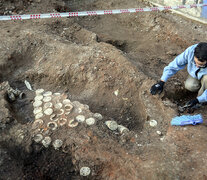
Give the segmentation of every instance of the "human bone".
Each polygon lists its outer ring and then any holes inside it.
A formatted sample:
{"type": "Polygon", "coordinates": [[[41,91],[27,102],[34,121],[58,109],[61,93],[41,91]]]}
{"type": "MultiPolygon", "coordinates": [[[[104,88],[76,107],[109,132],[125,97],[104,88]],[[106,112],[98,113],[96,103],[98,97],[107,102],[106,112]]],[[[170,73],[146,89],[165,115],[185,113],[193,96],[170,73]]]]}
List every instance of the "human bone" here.
{"type": "Polygon", "coordinates": [[[35,101],[33,104],[34,107],[38,107],[42,105],[42,101],[35,101]]]}
{"type": "Polygon", "coordinates": [[[103,116],[99,113],[95,113],[94,112],[93,117],[99,120],[102,120],[103,118],[103,116]]]}
{"type": "Polygon", "coordinates": [[[61,104],[63,103],[58,103],[53,106],[57,109],[61,109],[63,105],[61,104]]]}
{"type": "Polygon", "coordinates": [[[156,131],[156,132],[158,135],[162,135],[162,132],[160,131],[156,131]]]}
{"type": "Polygon", "coordinates": [[[52,94],[52,92],[50,91],[48,91],[46,92],[42,95],[46,97],[47,96],[51,96],[52,94]]]}
{"type": "Polygon", "coordinates": [[[52,95],[56,96],[60,96],[62,94],[59,93],[55,93],[52,95]]]}
{"type": "Polygon", "coordinates": [[[88,176],[91,172],[90,168],[88,167],[82,167],[80,170],[80,175],[83,176],[88,176]]]}
{"type": "Polygon", "coordinates": [[[24,82],[27,88],[28,89],[32,91],[33,91],[33,90],[30,83],[26,80],[24,82]]]}
{"type": "Polygon", "coordinates": [[[11,101],[15,101],[16,99],[15,95],[13,94],[15,93],[9,92],[8,93],[8,97],[11,101]]]}
{"type": "Polygon", "coordinates": [[[58,116],[60,116],[64,114],[64,110],[63,109],[59,109],[57,113],[58,116]]]}
{"type": "Polygon", "coordinates": [[[58,118],[57,114],[53,114],[50,116],[50,120],[53,121],[58,121],[58,118]]]}
{"type": "Polygon", "coordinates": [[[56,139],[52,144],[55,149],[55,150],[60,148],[63,144],[63,141],[59,139],[56,139]]]}
{"type": "Polygon", "coordinates": [[[48,102],[44,104],[44,109],[50,108],[54,105],[50,102],[48,102]]]}
{"type": "Polygon", "coordinates": [[[66,124],[67,123],[67,119],[63,118],[60,118],[58,121],[59,125],[62,126],[66,124]]]}
{"type": "Polygon", "coordinates": [[[151,127],[153,127],[157,126],[157,121],[155,120],[150,120],[149,124],[150,124],[151,127]]]}
{"type": "Polygon", "coordinates": [[[95,124],[95,119],[91,117],[91,118],[86,119],[86,124],[90,126],[91,125],[95,124]]]}
{"type": "Polygon", "coordinates": [[[22,91],[19,95],[19,98],[22,99],[25,97],[25,93],[23,92],[22,91]]]}
{"type": "Polygon", "coordinates": [[[35,115],[42,112],[42,107],[35,107],[33,111],[33,112],[35,115]]]}
{"type": "Polygon", "coordinates": [[[42,141],[43,146],[47,147],[46,148],[50,145],[52,140],[51,139],[48,135],[47,137],[45,137],[42,141]]]}
{"type": "Polygon", "coordinates": [[[78,122],[73,119],[69,120],[68,126],[70,127],[74,127],[78,126],[78,122]]]}
{"type": "Polygon", "coordinates": [[[78,117],[77,115],[75,119],[79,122],[84,122],[85,120],[85,116],[83,115],[78,115],[78,117]]]}
{"type": "Polygon", "coordinates": [[[40,101],[44,98],[43,97],[42,95],[38,95],[35,97],[35,101],[40,101]]]}
{"type": "Polygon", "coordinates": [[[44,91],[44,89],[38,89],[34,92],[36,92],[36,95],[41,95],[44,91]]]}
{"type": "Polygon", "coordinates": [[[68,112],[70,112],[73,108],[74,107],[70,104],[66,104],[65,106],[65,110],[68,112]]]}
{"type": "Polygon", "coordinates": [[[124,132],[128,132],[130,130],[122,125],[118,125],[118,130],[122,135],[124,132]]]}
{"type": "Polygon", "coordinates": [[[41,112],[35,115],[35,119],[38,119],[43,117],[43,113],[41,112]]]}
{"type": "Polygon", "coordinates": [[[115,131],[118,127],[118,125],[116,121],[106,121],[105,123],[110,130],[115,131]]]}
{"type": "Polygon", "coordinates": [[[55,122],[49,122],[47,125],[47,127],[51,129],[52,130],[56,130],[57,128],[57,123],[55,122]]]}
{"type": "Polygon", "coordinates": [[[42,141],[43,137],[43,135],[41,134],[36,134],[33,138],[34,141],[38,143],[41,141],[42,141]]]}
{"type": "Polygon", "coordinates": [[[64,99],[63,102],[63,104],[67,105],[65,104],[70,104],[72,102],[68,99],[64,99]]]}
{"type": "Polygon", "coordinates": [[[50,96],[46,96],[43,98],[43,102],[50,102],[52,98],[50,96]]]}
{"type": "Polygon", "coordinates": [[[51,108],[47,108],[44,112],[44,114],[48,115],[52,115],[53,111],[53,109],[51,108]]]}
{"type": "Polygon", "coordinates": [[[40,128],[38,127],[40,126],[43,124],[43,120],[39,119],[38,119],[34,121],[32,125],[32,129],[40,128]]]}
{"type": "Polygon", "coordinates": [[[89,108],[89,106],[85,104],[84,107],[84,109],[88,110],[89,108]]]}

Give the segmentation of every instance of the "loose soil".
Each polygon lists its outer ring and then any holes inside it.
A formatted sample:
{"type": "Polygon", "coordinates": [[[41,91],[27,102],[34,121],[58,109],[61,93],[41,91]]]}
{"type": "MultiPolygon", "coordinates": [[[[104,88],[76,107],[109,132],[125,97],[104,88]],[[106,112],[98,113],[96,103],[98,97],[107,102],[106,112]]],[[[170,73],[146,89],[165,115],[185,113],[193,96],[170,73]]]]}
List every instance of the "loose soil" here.
{"type": "MultiPolygon", "coordinates": [[[[171,127],[170,122],[173,117],[181,114],[177,111],[178,106],[195,97],[195,93],[186,92],[183,85],[187,75],[186,70],[180,71],[166,83],[164,92],[160,95],[152,96],[149,91],[150,87],[161,77],[163,68],[190,45],[206,40],[207,26],[165,11],[163,12],[150,12],[127,14],[49,19],[0,22],[0,83],[8,81],[12,88],[17,88],[26,94],[25,98],[10,102],[6,96],[6,91],[0,90],[0,179],[125,179],[207,179],[206,168],[207,163],[206,158],[207,147],[206,138],[206,106],[202,107],[193,113],[202,113],[205,122],[199,126],[171,127]],[[65,93],[73,101],[78,101],[83,104],[89,105],[91,112],[97,112],[102,114],[104,118],[91,127],[83,126],[75,128],[68,133],[63,129],[53,136],[59,135],[67,139],[67,145],[56,151],[52,147],[46,148],[32,140],[30,133],[30,127],[34,119],[32,105],[35,93],[27,89],[24,83],[25,79],[29,82],[34,90],[41,88],[55,92],[65,93]],[[108,130],[104,122],[112,119],[130,129],[128,133],[121,135],[115,131],[108,130]],[[79,171],[82,166],[90,167],[92,173],[86,177],[81,177],[79,171]],[[158,124],[155,128],[149,125],[149,120],[156,120],[158,124]],[[24,133],[24,139],[20,138],[20,133],[24,133]],[[157,135],[157,131],[161,131],[161,135],[157,135]]],[[[127,8],[151,6],[147,2],[130,0],[126,1],[118,0],[111,1],[89,0],[83,2],[79,1],[49,1],[37,0],[23,1],[11,0],[7,1],[1,0],[0,5],[0,15],[57,12],[127,8]]]]}

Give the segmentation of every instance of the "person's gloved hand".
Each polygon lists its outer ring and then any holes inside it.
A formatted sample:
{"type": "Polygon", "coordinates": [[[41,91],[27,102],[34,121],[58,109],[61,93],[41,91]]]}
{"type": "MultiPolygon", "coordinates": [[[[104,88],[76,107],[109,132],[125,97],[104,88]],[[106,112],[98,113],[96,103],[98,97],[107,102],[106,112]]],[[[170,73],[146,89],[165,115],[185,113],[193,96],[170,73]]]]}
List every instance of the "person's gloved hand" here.
{"type": "Polygon", "coordinates": [[[162,93],[165,82],[163,81],[159,81],[159,82],[155,84],[151,87],[150,91],[152,95],[156,95],[157,93],[160,94],[162,93]]]}
{"type": "Polygon", "coordinates": [[[191,100],[186,103],[186,104],[188,107],[192,107],[199,103],[198,99],[197,98],[192,100],[191,100]]]}

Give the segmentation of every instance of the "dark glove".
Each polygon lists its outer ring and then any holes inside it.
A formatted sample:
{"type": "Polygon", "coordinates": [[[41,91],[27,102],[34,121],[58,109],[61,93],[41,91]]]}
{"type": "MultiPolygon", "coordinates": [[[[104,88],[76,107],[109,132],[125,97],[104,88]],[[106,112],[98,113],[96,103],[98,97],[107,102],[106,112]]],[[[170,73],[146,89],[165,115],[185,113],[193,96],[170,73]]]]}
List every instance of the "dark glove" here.
{"type": "Polygon", "coordinates": [[[160,94],[162,93],[165,82],[163,81],[159,81],[159,82],[155,84],[151,87],[150,91],[152,95],[156,95],[157,93],[160,94]]]}
{"type": "Polygon", "coordinates": [[[192,100],[191,100],[186,103],[186,106],[191,107],[192,107],[199,103],[198,99],[197,98],[192,100]]]}

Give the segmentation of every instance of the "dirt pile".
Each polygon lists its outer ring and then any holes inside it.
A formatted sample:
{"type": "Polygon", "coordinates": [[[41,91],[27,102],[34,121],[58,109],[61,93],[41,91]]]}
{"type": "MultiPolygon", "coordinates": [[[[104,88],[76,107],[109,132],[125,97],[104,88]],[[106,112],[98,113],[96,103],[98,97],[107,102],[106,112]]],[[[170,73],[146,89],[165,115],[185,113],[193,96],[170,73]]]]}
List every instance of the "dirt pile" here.
{"type": "MultiPolygon", "coordinates": [[[[153,13],[151,14],[129,15],[84,17],[78,18],[22,21],[10,22],[1,22],[0,70],[0,82],[4,84],[7,80],[12,88],[24,92],[25,97],[21,98],[17,97],[12,103],[8,97],[8,92],[2,88],[0,92],[1,99],[0,104],[1,109],[0,130],[0,170],[3,179],[21,177],[21,179],[82,179],[79,172],[82,167],[90,167],[90,174],[87,179],[198,179],[205,178],[206,150],[205,136],[206,132],[205,113],[204,115],[204,124],[196,127],[170,127],[171,118],[178,114],[176,105],[190,98],[188,93],[183,90],[182,84],[187,72],[180,72],[166,84],[166,92],[161,96],[151,96],[149,92],[150,87],[161,74],[163,67],[190,44],[196,42],[207,35],[201,33],[207,28],[200,26],[197,30],[187,29],[194,39],[188,40],[187,35],[183,33],[183,24],[178,23],[181,19],[166,13],[153,13]],[[74,117],[60,122],[49,119],[50,113],[55,111],[52,107],[48,117],[40,117],[39,110],[45,106],[37,107],[37,98],[35,91],[42,88],[53,93],[59,93],[70,100],[73,107],[75,101],[82,107],[88,107],[87,111],[76,112],[77,108],[72,109],[70,114],[75,113],[74,117]],[[77,116],[82,115],[94,118],[94,113],[100,113],[104,119],[95,120],[95,124],[91,126],[83,123],[77,123],[77,116]],[[117,130],[111,130],[106,126],[106,121],[114,121],[130,130],[122,134],[117,130]],[[26,88],[25,81],[29,82],[34,92],[26,88]],[[8,173],[9,167],[15,170],[8,173]],[[61,140],[54,146],[55,140],[61,140]],[[68,128],[69,123],[75,127],[68,128]],[[65,122],[61,127],[57,124],[65,122]],[[48,136],[52,139],[43,139],[48,136]]],[[[81,3],[68,2],[24,1],[26,10],[32,13],[52,10],[57,11],[82,9],[81,3]]],[[[92,8],[103,9],[111,7],[116,8],[134,6],[147,6],[141,2],[130,1],[121,3],[117,1],[110,2],[90,1],[88,11],[92,8]]],[[[182,19],[186,27],[192,27],[192,22],[182,19]]],[[[17,8],[19,4],[14,1],[8,2],[17,8]]],[[[5,12],[5,6],[0,6],[1,13],[5,12]]],[[[203,112],[204,107],[197,112],[203,112]]]]}

